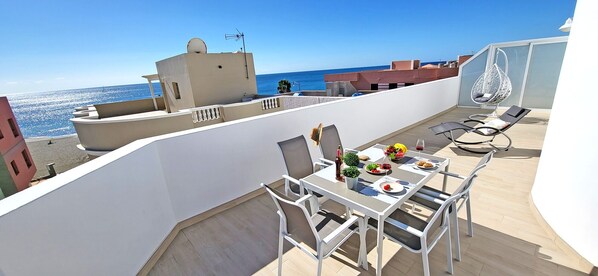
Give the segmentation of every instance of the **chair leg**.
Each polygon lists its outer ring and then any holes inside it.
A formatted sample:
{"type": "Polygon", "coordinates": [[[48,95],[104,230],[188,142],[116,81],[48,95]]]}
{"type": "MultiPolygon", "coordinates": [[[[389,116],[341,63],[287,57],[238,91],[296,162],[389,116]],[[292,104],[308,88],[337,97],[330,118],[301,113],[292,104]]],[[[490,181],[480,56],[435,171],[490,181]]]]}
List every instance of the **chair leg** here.
{"type": "Polygon", "coordinates": [[[470,201],[471,201],[469,196],[468,194],[466,201],[466,206],[468,225],[468,236],[473,237],[473,227],[471,211],[471,205],[470,201]]]}
{"type": "Polygon", "coordinates": [[[458,214],[455,202],[453,205],[453,210],[455,210],[452,215],[453,217],[453,230],[455,237],[456,251],[455,256],[456,254],[456,261],[461,261],[460,239],[459,233],[458,218],[458,214]]]}
{"type": "Polygon", "coordinates": [[[449,224],[447,228],[447,233],[445,233],[447,237],[447,260],[448,270],[449,274],[453,274],[452,252],[451,239],[451,226],[449,221],[449,224]]]}
{"type": "Polygon", "coordinates": [[[318,256],[318,261],[317,274],[315,275],[320,276],[322,271],[323,260],[321,256],[319,258],[318,256]]]}
{"type": "Polygon", "coordinates": [[[429,259],[427,246],[423,245],[421,250],[423,267],[424,275],[425,276],[430,276],[429,259]]]}
{"type": "MultiPolygon", "coordinates": [[[[309,211],[311,212],[310,214],[312,215],[316,213],[317,213],[320,208],[319,201],[318,203],[318,198],[314,196],[313,196],[309,199],[310,209],[309,211]]],[[[312,194],[311,191],[310,194],[312,194]]]]}
{"type": "Polygon", "coordinates": [[[278,257],[278,276],[281,276],[282,274],[282,265],[283,261],[282,259],[283,255],[283,251],[284,239],[282,233],[279,232],[279,238],[278,257]]]}

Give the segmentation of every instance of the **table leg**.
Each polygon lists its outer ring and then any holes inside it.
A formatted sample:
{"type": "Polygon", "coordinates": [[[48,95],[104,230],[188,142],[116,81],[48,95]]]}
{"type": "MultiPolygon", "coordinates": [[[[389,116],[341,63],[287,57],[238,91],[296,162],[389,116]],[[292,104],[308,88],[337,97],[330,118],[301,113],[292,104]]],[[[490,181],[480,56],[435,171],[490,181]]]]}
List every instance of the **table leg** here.
{"type": "MultiPolygon", "coordinates": [[[[445,192],[446,192],[446,190],[448,175],[446,174],[444,174],[443,178],[443,182],[442,191],[445,192]]],[[[450,160],[449,160],[447,165],[446,165],[444,170],[445,172],[449,172],[450,160]]]]}
{"type": "Polygon", "coordinates": [[[382,271],[382,260],[383,244],[384,218],[380,216],[378,217],[377,236],[377,259],[376,276],[380,276],[382,271]]]}
{"type": "Polygon", "coordinates": [[[366,242],[366,238],[368,221],[369,219],[367,215],[366,215],[363,222],[360,226],[360,245],[359,252],[358,265],[360,265],[363,269],[368,270],[367,251],[366,242]]]}

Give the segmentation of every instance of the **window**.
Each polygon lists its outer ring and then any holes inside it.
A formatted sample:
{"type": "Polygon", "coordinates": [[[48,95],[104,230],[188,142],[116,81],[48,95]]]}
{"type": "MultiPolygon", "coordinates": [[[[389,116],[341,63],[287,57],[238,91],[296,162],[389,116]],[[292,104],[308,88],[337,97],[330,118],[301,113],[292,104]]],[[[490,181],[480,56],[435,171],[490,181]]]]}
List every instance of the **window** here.
{"type": "Polygon", "coordinates": [[[372,83],[371,86],[371,90],[378,90],[378,84],[376,83],[372,83]]]}
{"type": "Polygon", "coordinates": [[[32,165],[32,163],[30,158],[26,150],[23,150],[22,153],[22,155],[27,166],[29,169],[32,165]]]}
{"type": "Polygon", "coordinates": [[[181,99],[181,97],[178,84],[177,82],[173,82],[172,85],[173,85],[173,89],[175,97],[175,99],[181,99]]]}
{"type": "Polygon", "coordinates": [[[398,88],[398,84],[396,83],[389,83],[389,89],[394,89],[398,88]]]}
{"type": "Polygon", "coordinates": [[[8,121],[10,127],[13,133],[14,137],[18,137],[19,136],[19,132],[13,119],[11,118],[9,118],[8,121]]]}
{"type": "Polygon", "coordinates": [[[19,174],[19,172],[18,168],[14,160],[12,162],[11,160],[11,165],[13,170],[16,176],[17,175],[19,174]]]}

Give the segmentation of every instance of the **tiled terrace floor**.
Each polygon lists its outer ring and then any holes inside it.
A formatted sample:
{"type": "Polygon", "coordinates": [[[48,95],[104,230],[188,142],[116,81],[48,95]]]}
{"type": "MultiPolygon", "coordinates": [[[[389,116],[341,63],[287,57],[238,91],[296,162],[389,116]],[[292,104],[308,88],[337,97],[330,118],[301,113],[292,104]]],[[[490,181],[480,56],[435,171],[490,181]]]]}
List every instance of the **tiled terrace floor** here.
{"type": "MultiPolygon", "coordinates": [[[[543,143],[549,112],[535,110],[508,131],[514,142],[512,150],[496,154],[492,163],[481,174],[472,190],[472,203],[474,227],[474,237],[466,236],[465,209],[460,212],[461,239],[463,256],[461,262],[454,262],[456,275],[587,275],[593,267],[566,245],[536,217],[534,209],[530,205],[530,193],[543,143]]],[[[150,275],[277,275],[277,237],[278,219],[272,199],[264,194],[182,230],[151,271],[150,275]]],[[[451,158],[451,171],[466,175],[478,161],[479,155],[472,155],[457,149],[442,136],[435,137],[426,127],[445,121],[459,120],[480,110],[474,109],[454,109],[448,113],[428,121],[423,122],[389,139],[374,141],[386,144],[400,142],[412,147],[417,138],[426,138],[426,152],[451,158]]],[[[368,271],[356,267],[358,237],[354,236],[340,250],[324,262],[323,275],[373,275],[375,271],[375,232],[368,231],[368,259],[370,267],[368,271]]],[[[422,275],[421,256],[410,252],[389,241],[384,240],[383,275],[422,275]]],[[[316,262],[296,248],[286,246],[283,267],[283,275],[314,275],[316,270],[316,262]]],[[[431,275],[446,275],[445,245],[443,240],[431,253],[431,275]]],[[[324,203],[325,208],[338,210],[340,214],[345,210],[333,202],[324,203]]],[[[440,187],[442,178],[438,176],[428,185],[440,187]]],[[[460,182],[450,181],[448,190],[452,191],[460,182]]]]}

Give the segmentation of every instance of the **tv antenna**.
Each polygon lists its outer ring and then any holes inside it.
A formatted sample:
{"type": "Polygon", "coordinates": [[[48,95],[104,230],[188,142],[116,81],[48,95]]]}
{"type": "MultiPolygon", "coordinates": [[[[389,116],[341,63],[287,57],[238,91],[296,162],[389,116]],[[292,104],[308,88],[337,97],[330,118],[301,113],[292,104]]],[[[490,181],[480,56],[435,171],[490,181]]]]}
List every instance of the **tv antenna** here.
{"type": "Polygon", "coordinates": [[[249,78],[248,73],[248,69],[246,51],[244,37],[244,33],[239,31],[237,28],[237,34],[225,34],[225,40],[235,39],[235,41],[238,41],[240,39],[242,40],[243,48],[242,48],[244,56],[245,66],[246,72],[246,76],[247,80],[249,78]]]}

